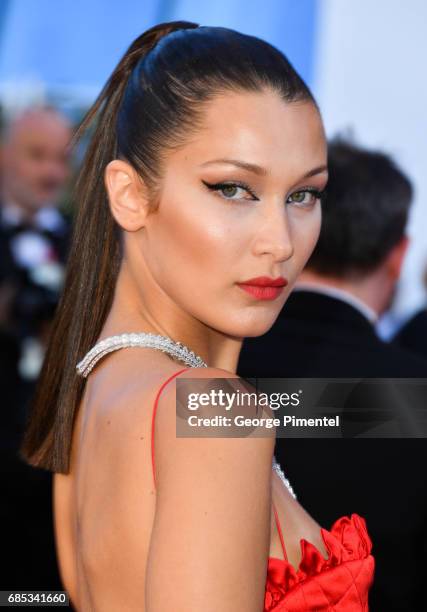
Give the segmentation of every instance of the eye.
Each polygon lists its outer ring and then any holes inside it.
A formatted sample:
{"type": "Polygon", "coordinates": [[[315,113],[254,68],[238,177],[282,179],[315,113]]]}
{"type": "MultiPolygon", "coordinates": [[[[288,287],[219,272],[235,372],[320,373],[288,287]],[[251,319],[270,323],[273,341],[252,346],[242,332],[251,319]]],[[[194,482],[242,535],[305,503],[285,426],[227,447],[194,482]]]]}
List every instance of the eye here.
{"type": "Polygon", "coordinates": [[[209,189],[218,193],[223,199],[230,200],[258,200],[258,199],[250,188],[244,183],[232,182],[227,182],[211,184],[206,182],[207,181],[202,181],[205,186],[209,189]],[[245,197],[242,195],[246,192],[251,197],[245,197]]]}
{"type": "Polygon", "coordinates": [[[320,191],[314,188],[305,188],[300,190],[299,190],[292,193],[287,200],[287,203],[294,204],[300,207],[309,207],[314,205],[317,200],[322,200],[325,194],[325,190],[320,191]]]}

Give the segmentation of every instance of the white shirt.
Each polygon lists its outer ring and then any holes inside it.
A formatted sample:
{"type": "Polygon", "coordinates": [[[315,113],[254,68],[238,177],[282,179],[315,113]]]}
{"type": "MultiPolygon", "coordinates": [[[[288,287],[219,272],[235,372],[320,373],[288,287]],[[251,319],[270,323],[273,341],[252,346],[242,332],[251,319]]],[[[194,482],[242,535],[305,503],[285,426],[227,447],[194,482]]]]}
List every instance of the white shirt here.
{"type": "MultiPolygon", "coordinates": [[[[15,262],[20,266],[26,269],[34,282],[55,291],[59,291],[62,287],[64,278],[64,268],[50,240],[39,231],[46,230],[55,231],[65,226],[65,222],[61,214],[55,206],[50,205],[39,209],[35,214],[27,229],[12,237],[9,243],[9,248],[15,262]]],[[[23,213],[21,209],[10,201],[7,205],[0,206],[0,215],[4,225],[11,227],[15,226],[23,220],[23,213]]]]}
{"type": "Polygon", "coordinates": [[[332,297],[347,303],[356,309],[367,319],[374,325],[376,324],[379,318],[378,314],[364,302],[349,292],[343,289],[329,286],[320,282],[310,281],[301,281],[296,284],[293,291],[303,290],[312,291],[332,297]]]}
{"type": "MultiPolygon", "coordinates": [[[[49,205],[38,209],[34,215],[32,222],[33,226],[36,228],[44,229],[54,231],[64,226],[64,221],[62,216],[55,206],[49,205]]],[[[12,203],[0,205],[0,214],[6,225],[15,225],[21,222],[23,214],[19,207],[12,203]]]]}

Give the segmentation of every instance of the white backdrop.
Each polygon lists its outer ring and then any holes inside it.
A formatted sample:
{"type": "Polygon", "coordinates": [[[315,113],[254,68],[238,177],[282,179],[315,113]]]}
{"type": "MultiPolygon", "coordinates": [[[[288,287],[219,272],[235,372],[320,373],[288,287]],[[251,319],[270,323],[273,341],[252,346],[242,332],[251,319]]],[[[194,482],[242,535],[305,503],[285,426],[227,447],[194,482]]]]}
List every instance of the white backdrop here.
{"type": "Polygon", "coordinates": [[[353,128],[355,139],[363,145],[382,148],[392,154],[414,183],[416,196],[408,227],[411,244],[405,263],[394,310],[398,317],[408,314],[423,302],[425,295],[421,281],[423,267],[427,265],[427,193],[426,170],[427,126],[427,81],[425,71],[427,56],[427,1],[421,0],[320,0],[317,29],[317,45],[315,53],[314,86],[329,136],[347,128],[353,128]]]}

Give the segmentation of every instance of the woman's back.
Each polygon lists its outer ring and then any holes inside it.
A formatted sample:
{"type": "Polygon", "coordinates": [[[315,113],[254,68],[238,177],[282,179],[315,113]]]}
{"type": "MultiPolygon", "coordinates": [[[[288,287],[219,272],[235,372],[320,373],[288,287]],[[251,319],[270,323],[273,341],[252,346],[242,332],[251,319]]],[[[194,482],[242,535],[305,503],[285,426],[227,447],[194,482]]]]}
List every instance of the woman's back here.
{"type": "MultiPolygon", "coordinates": [[[[79,610],[142,610],[145,598],[145,581],[149,548],[155,514],[157,494],[153,479],[151,447],[151,433],[153,410],[156,395],[165,381],[177,371],[177,364],[155,350],[121,350],[98,364],[88,379],[84,397],[77,416],[73,436],[70,474],[54,474],[55,526],[59,561],[65,589],[79,610]]],[[[301,559],[300,538],[307,538],[327,557],[318,525],[289,494],[274,472],[271,490],[281,523],[290,527],[284,533],[287,557],[295,568],[301,559]]],[[[270,510],[269,556],[276,559],[284,557],[272,510],[270,510]]],[[[161,451],[161,418],[159,414],[156,418],[156,459],[161,451]]]]}
{"type": "MultiPolygon", "coordinates": [[[[144,599],[144,584],[145,568],[155,508],[154,486],[152,477],[150,440],[152,407],[156,388],[163,382],[168,365],[165,358],[157,374],[154,364],[158,357],[152,350],[149,357],[123,350],[111,359],[106,359],[88,379],[87,386],[76,420],[73,436],[70,475],[54,474],[56,531],[59,559],[64,582],[71,595],[76,594],[79,609],[117,610],[121,609],[140,610],[144,599]],[[130,368],[136,368],[145,375],[130,376],[130,368]],[[136,403],[134,398],[146,398],[146,405],[136,403]]],[[[171,361],[171,372],[177,369],[171,361]]]]}

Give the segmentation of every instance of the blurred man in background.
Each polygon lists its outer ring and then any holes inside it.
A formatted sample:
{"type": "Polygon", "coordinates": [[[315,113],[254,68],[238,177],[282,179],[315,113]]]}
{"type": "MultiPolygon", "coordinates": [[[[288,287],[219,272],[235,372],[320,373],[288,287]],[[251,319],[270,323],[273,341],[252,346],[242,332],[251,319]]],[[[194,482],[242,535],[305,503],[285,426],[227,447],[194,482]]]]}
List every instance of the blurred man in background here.
{"type": "MultiPolygon", "coordinates": [[[[375,331],[375,323],[391,304],[408,244],[405,228],[412,198],[411,183],[384,153],[367,151],[337,139],[329,145],[329,179],[326,198],[322,206],[322,225],[319,240],[307,265],[272,329],[262,337],[244,340],[237,373],[245,377],[330,378],[427,377],[427,362],[412,354],[380,340],[375,331]]],[[[376,560],[375,580],[370,596],[371,610],[416,612],[427,607],[427,601],[423,582],[427,569],[425,552],[427,545],[427,473],[422,467],[427,463],[427,447],[425,439],[302,439],[277,438],[275,455],[295,489],[301,503],[324,527],[329,528],[337,517],[355,511],[365,517],[374,544],[373,553],[376,560]]]]}
{"type": "Polygon", "coordinates": [[[69,161],[68,146],[71,136],[71,127],[67,119],[52,107],[41,107],[27,110],[12,120],[5,128],[2,145],[2,199],[4,208],[2,215],[14,222],[23,221],[38,223],[42,226],[48,217],[51,221],[49,226],[59,226],[62,217],[56,208],[56,202],[61,193],[69,174],[69,161]]]}
{"type": "MultiPolygon", "coordinates": [[[[10,313],[9,329],[13,330],[21,340],[34,336],[43,342],[46,335],[46,324],[52,316],[62,284],[64,267],[69,245],[69,222],[58,208],[58,201],[63,191],[69,175],[69,159],[68,146],[71,135],[70,124],[59,112],[49,106],[28,110],[11,121],[4,132],[2,141],[0,187],[0,237],[2,252],[7,252],[8,261],[12,262],[7,273],[7,279],[15,286],[16,294],[10,313]]],[[[25,351],[24,343],[21,348],[25,351]]]]}
{"type": "Polygon", "coordinates": [[[0,357],[1,361],[0,386],[2,401],[0,449],[2,502],[0,511],[2,550],[5,567],[2,578],[5,586],[18,589],[49,589],[60,588],[54,548],[51,500],[51,474],[24,464],[17,454],[28,408],[41,366],[52,317],[61,292],[70,236],[70,223],[58,206],[69,176],[70,163],[68,149],[71,133],[70,125],[64,116],[52,107],[31,108],[13,119],[2,134],[0,174],[0,357]]]}

